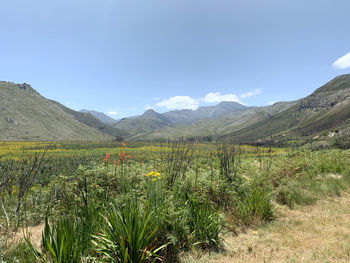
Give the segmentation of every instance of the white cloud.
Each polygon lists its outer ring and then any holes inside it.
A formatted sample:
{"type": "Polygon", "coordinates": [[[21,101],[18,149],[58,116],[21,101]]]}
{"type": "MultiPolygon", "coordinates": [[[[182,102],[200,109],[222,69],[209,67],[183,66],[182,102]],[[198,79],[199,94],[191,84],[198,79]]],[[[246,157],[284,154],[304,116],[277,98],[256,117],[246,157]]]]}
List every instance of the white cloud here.
{"type": "Polygon", "coordinates": [[[350,53],[348,53],[342,57],[338,59],[333,63],[333,67],[336,69],[343,69],[350,68],[350,53]]]}
{"type": "Polygon", "coordinates": [[[206,94],[206,95],[203,99],[199,99],[205,102],[212,103],[218,103],[224,101],[229,101],[240,102],[237,95],[233,94],[226,94],[224,95],[219,92],[214,92],[216,93],[210,93],[206,94]]]}
{"type": "Polygon", "coordinates": [[[147,104],[144,108],[145,110],[154,109],[152,106],[147,104]]]}
{"type": "Polygon", "coordinates": [[[250,91],[246,93],[240,95],[241,98],[246,98],[251,97],[253,96],[261,93],[261,89],[257,89],[250,91]]]}
{"type": "Polygon", "coordinates": [[[161,107],[165,107],[165,108],[173,110],[178,109],[190,109],[194,110],[198,108],[199,106],[199,101],[196,99],[192,98],[188,96],[175,96],[168,99],[162,101],[156,104],[156,106],[161,107]]]}
{"type": "Polygon", "coordinates": [[[112,116],[118,115],[118,112],[116,111],[110,110],[112,111],[110,111],[106,114],[110,115],[114,115],[112,116]]]}
{"type": "MultiPolygon", "coordinates": [[[[261,93],[261,89],[256,89],[249,92],[242,94],[239,97],[235,94],[222,94],[219,92],[211,92],[206,94],[204,98],[192,98],[188,96],[175,96],[164,100],[155,104],[155,106],[160,107],[164,107],[171,110],[180,109],[189,109],[196,110],[202,102],[207,103],[219,103],[223,101],[228,101],[237,102],[244,105],[239,98],[247,98],[255,95],[261,93]]],[[[145,105],[145,109],[153,109],[153,107],[149,105],[145,105]]]]}

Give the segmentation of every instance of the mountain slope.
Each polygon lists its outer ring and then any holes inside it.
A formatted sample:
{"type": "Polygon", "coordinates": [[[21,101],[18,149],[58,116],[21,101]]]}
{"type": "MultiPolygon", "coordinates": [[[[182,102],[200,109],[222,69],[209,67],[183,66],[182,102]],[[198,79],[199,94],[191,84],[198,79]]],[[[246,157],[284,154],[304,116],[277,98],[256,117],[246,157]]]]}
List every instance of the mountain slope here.
{"type": "Polygon", "coordinates": [[[209,119],[218,118],[228,113],[232,112],[243,111],[249,108],[236,102],[230,102],[224,101],[214,106],[202,106],[195,110],[179,110],[171,111],[161,114],[168,118],[172,123],[177,124],[189,124],[193,123],[198,120],[203,119],[209,119]]]}
{"type": "Polygon", "coordinates": [[[151,132],[164,127],[169,126],[171,125],[171,121],[162,115],[150,109],[151,110],[148,110],[142,115],[130,118],[125,118],[114,124],[113,127],[117,128],[121,130],[128,131],[128,133],[132,135],[139,134],[143,134],[149,132],[151,132]]]}
{"type": "Polygon", "coordinates": [[[102,122],[91,114],[90,113],[86,113],[75,111],[55,101],[51,101],[54,103],[64,111],[69,114],[73,116],[78,121],[86,125],[96,129],[108,135],[115,137],[116,140],[121,140],[124,136],[125,138],[128,134],[127,132],[113,127],[109,125],[102,122]]]}
{"type": "Polygon", "coordinates": [[[9,82],[0,82],[0,140],[23,140],[44,141],[48,140],[52,141],[59,140],[109,140],[114,138],[101,132],[78,121],[72,116],[64,111],[53,102],[44,98],[28,84],[16,84],[9,82]]]}
{"type": "Polygon", "coordinates": [[[90,110],[83,109],[78,112],[87,113],[89,113],[97,119],[102,122],[106,124],[112,124],[118,122],[118,121],[112,118],[101,112],[90,110]]]}
{"type": "Polygon", "coordinates": [[[268,117],[278,113],[294,105],[297,102],[280,102],[273,105],[264,107],[255,107],[245,108],[245,110],[230,111],[218,118],[206,118],[200,119],[193,123],[189,124],[176,125],[171,127],[165,127],[149,133],[136,135],[131,138],[135,140],[162,140],[167,139],[194,138],[208,140],[212,140],[223,135],[228,134],[236,130],[238,130],[263,120],[268,117]]]}
{"type": "MultiPolygon", "coordinates": [[[[229,113],[235,112],[242,112],[249,108],[236,102],[222,102],[215,106],[211,106],[199,107],[198,109],[194,110],[187,109],[170,111],[165,113],[158,113],[153,110],[148,110],[142,115],[129,118],[125,118],[114,124],[113,126],[122,130],[128,131],[131,136],[129,139],[149,139],[148,135],[152,134],[161,139],[165,139],[169,136],[162,135],[158,137],[158,131],[166,131],[175,127],[182,127],[182,125],[190,125],[202,120],[216,119],[229,113]]],[[[175,128],[176,136],[186,136],[186,133],[183,129],[180,133],[175,128]]]]}
{"type": "Polygon", "coordinates": [[[276,138],[281,137],[298,137],[313,136],[317,134],[328,132],[332,129],[347,127],[350,120],[350,74],[337,77],[318,89],[310,95],[298,101],[294,106],[275,115],[265,119],[252,125],[229,134],[222,137],[222,139],[228,139],[241,142],[250,142],[258,140],[264,140],[268,137],[276,138]]]}

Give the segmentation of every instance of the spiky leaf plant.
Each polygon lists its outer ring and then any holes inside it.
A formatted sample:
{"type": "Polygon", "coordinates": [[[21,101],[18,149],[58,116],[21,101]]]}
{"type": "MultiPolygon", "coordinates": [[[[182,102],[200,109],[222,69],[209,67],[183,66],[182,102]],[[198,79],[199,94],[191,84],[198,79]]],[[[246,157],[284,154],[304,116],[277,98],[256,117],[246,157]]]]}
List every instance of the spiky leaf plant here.
{"type": "Polygon", "coordinates": [[[97,251],[102,255],[104,262],[121,263],[135,263],[152,262],[157,259],[156,253],[166,246],[159,246],[157,239],[158,224],[153,215],[150,208],[145,207],[145,211],[142,211],[136,200],[127,200],[125,207],[118,209],[113,207],[109,213],[103,219],[101,233],[95,236],[94,243],[97,251]]]}
{"type": "Polygon", "coordinates": [[[44,230],[42,236],[42,252],[33,247],[28,238],[26,239],[28,246],[31,251],[35,256],[39,262],[66,263],[75,263],[79,262],[80,257],[79,244],[79,239],[78,230],[79,226],[77,222],[73,222],[68,218],[63,218],[58,220],[54,222],[50,225],[46,217],[44,230]]]}

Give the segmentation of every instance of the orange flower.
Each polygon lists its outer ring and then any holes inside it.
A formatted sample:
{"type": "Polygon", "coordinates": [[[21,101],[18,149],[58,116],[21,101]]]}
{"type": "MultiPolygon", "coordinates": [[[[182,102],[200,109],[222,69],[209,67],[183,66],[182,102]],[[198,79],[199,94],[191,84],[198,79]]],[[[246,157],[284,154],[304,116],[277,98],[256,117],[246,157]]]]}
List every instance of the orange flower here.
{"type": "Polygon", "coordinates": [[[124,162],[126,154],[123,152],[119,153],[118,155],[120,158],[122,162],[124,162]]]}
{"type": "Polygon", "coordinates": [[[125,145],[126,145],[124,141],[122,144],[122,145],[125,150],[125,145]]]}
{"type": "Polygon", "coordinates": [[[105,160],[106,163],[109,162],[110,158],[110,154],[108,153],[106,153],[105,160]]]}

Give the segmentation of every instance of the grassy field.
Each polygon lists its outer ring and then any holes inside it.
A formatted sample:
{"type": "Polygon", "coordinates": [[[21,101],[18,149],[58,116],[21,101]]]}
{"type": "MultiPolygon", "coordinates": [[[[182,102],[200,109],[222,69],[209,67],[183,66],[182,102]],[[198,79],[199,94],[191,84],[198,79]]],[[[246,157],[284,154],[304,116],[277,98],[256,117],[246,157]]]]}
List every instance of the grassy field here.
{"type": "MultiPolygon", "coordinates": [[[[318,151],[303,149],[269,148],[224,144],[150,143],[86,143],[4,142],[0,145],[0,220],[3,257],[8,262],[181,262],[193,261],[204,262],[230,262],[231,258],[243,259],[236,262],[255,262],[250,256],[264,253],[270,241],[275,240],[273,251],[280,251],[289,256],[279,262],[299,262],[300,258],[293,249],[293,233],[310,229],[309,238],[319,239],[318,232],[311,229],[309,224],[315,224],[312,218],[302,215],[304,207],[319,207],[325,199],[340,196],[350,183],[350,151],[333,149],[318,151]],[[286,238],[278,235],[283,232],[292,240],[288,243],[286,238]],[[300,219],[285,219],[300,214],[300,219]],[[243,238],[250,234],[249,242],[243,238]]],[[[313,249],[315,262],[331,260],[330,254],[340,257],[334,246],[330,244],[328,253],[313,249]]],[[[278,262],[279,254],[273,252],[272,261],[278,262]]],[[[334,228],[333,235],[342,230],[334,228]]],[[[337,212],[342,219],[342,209],[337,212]]]]}
{"type": "Polygon", "coordinates": [[[323,200],[319,200],[314,206],[299,206],[295,209],[291,210],[282,206],[277,206],[278,216],[275,221],[267,225],[250,229],[243,233],[237,236],[229,233],[224,236],[224,244],[225,250],[221,253],[213,253],[209,254],[202,251],[193,251],[183,256],[182,262],[197,263],[214,263],[243,262],[248,263],[259,262],[350,262],[350,220],[349,216],[350,212],[350,197],[349,193],[345,193],[340,196],[327,198],[323,200]]]}

